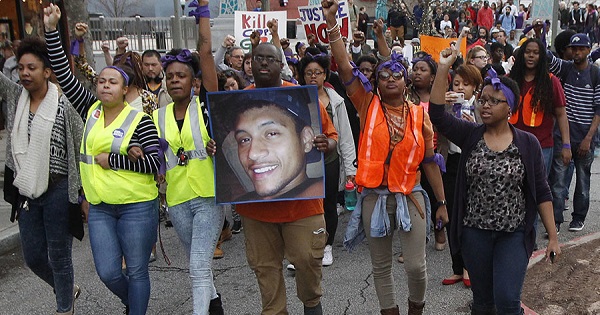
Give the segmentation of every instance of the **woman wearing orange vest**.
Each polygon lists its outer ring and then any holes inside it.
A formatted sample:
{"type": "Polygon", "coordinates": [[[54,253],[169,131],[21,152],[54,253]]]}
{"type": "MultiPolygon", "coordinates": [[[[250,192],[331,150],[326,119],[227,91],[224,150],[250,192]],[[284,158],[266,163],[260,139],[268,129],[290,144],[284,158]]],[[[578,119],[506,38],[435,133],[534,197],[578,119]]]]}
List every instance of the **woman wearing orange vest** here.
{"type": "MultiPolygon", "coordinates": [[[[395,229],[399,227],[409,289],[408,314],[422,314],[427,280],[425,257],[425,242],[427,234],[429,202],[419,184],[420,178],[419,166],[423,167],[438,200],[436,220],[442,227],[448,220],[439,165],[434,164],[433,131],[431,123],[425,110],[405,99],[407,72],[400,62],[401,56],[393,54],[390,60],[377,66],[375,83],[377,94],[373,93],[357,68],[351,65],[341,40],[340,29],[335,17],[339,5],[337,0],[323,0],[322,5],[326,20],[332,53],[337,62],[340,76],[347,86],[347,91],[359,114],[361,124],[356,181],[361,189],[360,197],[347,229],[344,244],[350,251],[366,237],[369,245],[375,286],[382,314],[400,314],[396,299],[392,273],[392,237],[395,229]]],[[[374,28],[379,38],[383,38],[382,23],[375,23],[374,28]]],[[[389,48],[385,47],[382,55],[389,55],[389,48]]]]}
{"type": "Polygon", "coordinates": [[[549,73],[545,46],[539,39],[531,38],[523,43],[517,53],[510,77],[519,84],[521,97],[517,111],[508,121],[517,128],[534,134],[541,144],[547,176],[550,172],[551,162],[553,158],[553,131],[555,120],[558,125],[563,145],[561,153],[565,166],[569,163],[571,159],[569,128],[565,106],[566,102],[563,88],[559,79],[549,73]]]}

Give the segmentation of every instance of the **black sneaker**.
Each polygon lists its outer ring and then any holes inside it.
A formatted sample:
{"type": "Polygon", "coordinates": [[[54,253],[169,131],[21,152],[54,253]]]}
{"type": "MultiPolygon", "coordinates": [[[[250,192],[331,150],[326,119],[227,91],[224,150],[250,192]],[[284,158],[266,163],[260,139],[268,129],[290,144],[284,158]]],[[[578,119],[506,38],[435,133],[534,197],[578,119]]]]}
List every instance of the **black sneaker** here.
{"type": "Polygon", "coordinates": [[[584,227],[584,222],[575,220],[573,220],[569,225],[569,231],[575,232],[577,231],[581,231],[584,227]]]}
{"type": "Polygon", "coordinates": [[[243,228],[242,226],[242,222],[240,221],[234,221],[234,223],[232,227],[232,232],[233,234],[237,234],[240,233],[243,228]]]}

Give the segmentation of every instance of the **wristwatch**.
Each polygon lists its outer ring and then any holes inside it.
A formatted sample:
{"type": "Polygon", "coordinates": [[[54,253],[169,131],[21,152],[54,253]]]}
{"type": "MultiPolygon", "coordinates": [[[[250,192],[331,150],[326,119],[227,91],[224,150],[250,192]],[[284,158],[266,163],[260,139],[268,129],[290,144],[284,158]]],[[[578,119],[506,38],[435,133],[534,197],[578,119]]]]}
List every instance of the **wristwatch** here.
{"type": "Polygon", "coordinates": [[[437,206],[438,208],[442,206],[447,205],[447,201],[445,200],[441,200],[437,202],[437,206]]]}

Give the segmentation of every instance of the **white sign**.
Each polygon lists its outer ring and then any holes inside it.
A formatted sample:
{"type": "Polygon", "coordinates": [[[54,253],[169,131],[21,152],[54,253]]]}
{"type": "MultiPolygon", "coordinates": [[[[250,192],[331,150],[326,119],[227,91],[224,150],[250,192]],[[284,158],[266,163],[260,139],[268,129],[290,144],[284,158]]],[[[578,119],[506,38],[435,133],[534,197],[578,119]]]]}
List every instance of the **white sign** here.
{"type": "Polygon", "coordinates": [[[272,37],[268,27],[267,26],[267,22],[273,19],[278,20],[278,33],[281,38],[285,37],[287,33],[287,11],[272,11],[266,12],[256,11],[258,12],[250,11],[236,11],[235,14],[235,24],[234,22],[235,30],[234,35],[240,46],[245,52],[249,52],[252,46],[250,40],[250,36],[254,30],[259,31],[261,38],[261,42],[271,41],[272,37]]]}
{"type": "MultiPolygon", "coordinates": [[[[310,6],[304,6],[298,7],[299,15],[299,19],[302,21],[306,35],[312,34],[316,35],[316,41],[323,43],[329,43],[327,31],[327,26],[321,5],[312,5],[310,6]]],[[[349,13],[347,1],[340,1],[338,11],[336,17],[337,21],[340,26],[341,35],[349,39],[349,13]]]]}

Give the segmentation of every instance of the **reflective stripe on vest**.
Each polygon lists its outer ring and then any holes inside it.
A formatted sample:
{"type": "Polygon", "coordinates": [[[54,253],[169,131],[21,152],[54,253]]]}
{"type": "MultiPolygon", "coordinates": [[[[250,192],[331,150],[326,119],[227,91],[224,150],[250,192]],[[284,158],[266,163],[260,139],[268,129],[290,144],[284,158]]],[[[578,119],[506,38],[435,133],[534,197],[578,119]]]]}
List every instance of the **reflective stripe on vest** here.
{"type": "Polygon", "coordinates": [[[177,205],[197,197],[214,197],[214,167],[212,158],[206,152],[205,144],[210,140],[201,111],[201,105],[198,98],[194,98],[188,106],[186,112],[183,125],[180,131],[174,113],[174,102],[153,112],[153,116],[158,128],[159,137],[165,139],[169,145],[169,149],[165,150],[167,188],[166,197],[168,206],[177,205]],[[187,165],[178,165],[178,158],[176,154],[181,147],[189,157],[187,165]]]}
{"type": "MultiPolygon", "coordinates": [[[[80,161],[87,164],[93,164],[94,160],[92,155],[87,155],[87,148],[85,144],[87,140],[89,133],[92,129],[98,120],[99,119],[89,119],[91,116],[88,115],[88,119],[86,121],[86,129],[83,136],[82,147],[83,151],[80,155],[80,161]]],[[[132,109],[128,114],[121,126],[119,127],[125,135],[131,127],[132,123],[136,117],[138,112],[132,109]]],[[[120,149],[123,143],[125,136],[121,137],[113,137],[113,141],[111,145],[111,153],[120,154],[120,149]]],[[[100,112],[102,107],[100,101],[98,101],[93,105],[97,105],[92,111],[92,115],[94,115],[94,112],[100,112]]]]}
{"type": "Polygon", "coordinates": [[[104,127],[104,118],[101,104],[99,100],[92,106],[88,112],[84,134],[80,149],[80,161],[79,166],[81,174],[82,185],[86,194],[86,197],[91,204],[98,204],[103,202],[109,204],[128,204],[153,200],[157,197],[158,193],[153,174],[142,173],[123,169],[105,169],[95,162],[94,156],[101,153],[110,153],[122,155],[126,155],[128,146],[137,126],[145,114],[134,109],[127,104],[110,125],[104,127]]]}
{"type": "MultiPolygon", "coordinates": [[[[542,124],[544,117],[544,113],[541,107],[536,110],[535,111],[532,103],[533,95],[535,86],[532,86],[525,94],[520,96],[520,105],[516,112],[508,119],[511,124],[516,124],[520,116],[522,116],[523,124],[529,127],[538,127],[542,124]]],[[[552,93],[549,90],[548,93],[552,93]]],[[[552,74],[549,75],[552,77],[552,74]]]]}
{"type": "MultiPolygon", "coordinates": [[[[390,137],[382,106],[378,98],[374,97],[369,106],[364,127],[359,140],[358,165],[356,180],[357,184],[369,188],[376,188],[382,185],[384,181],[386,162],[390,149],[390,137]]],[[[392,158],[388,166],[387,179],[387,187],[392,192],[401,192],[407,194],[411,192],[416,181],[417,170],[424,156],[425,148],[425,143],[422,132],[424,115],[424,109],[420,106],[410,105],[409,110],[410,115],[407,117],[404,138],[398,142],[391,153],[392,158]]]]}
{"type": "MultiPolygon", "coordinates": [[[[183,152],[191,159],[198,159],[202,160],[206,159],[208,155],[202,140],[201,130],[195,126],[192,122],[199,122],[199,114],[197,106],[188,106],[188,111],[190,122],[192,135],[194,142],[195,150],[190,150],[183,152]]],[[[167,107],[164,107],[158,110],[158,127],[160,136],[164,138],[166,127],[166,113],[167,107]]],[[[169,145],[169,150],[165,151],[167,165],[166,169],[169,170],[177,166],[178,160],[176,153],[169,145]]],[[[197,99],[195,97],[192,102],[197,99]]]]}

